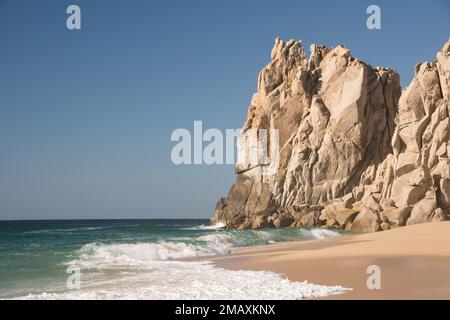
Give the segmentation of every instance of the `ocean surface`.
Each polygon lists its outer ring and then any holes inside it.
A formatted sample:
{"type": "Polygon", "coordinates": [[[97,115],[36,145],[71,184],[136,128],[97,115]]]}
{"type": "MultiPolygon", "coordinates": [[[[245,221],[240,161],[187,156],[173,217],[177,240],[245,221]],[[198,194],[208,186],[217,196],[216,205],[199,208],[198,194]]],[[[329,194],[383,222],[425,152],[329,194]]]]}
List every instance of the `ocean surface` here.
{"type": "Polygon", "coordinates": [[[244,271],[231,271],[218,268],[211,264],[178,260],[185,258],[205,257],[228,254],[231,248],[282,242],[325,238],[339,236],[336,232],[319,229],[310,230],[295,228],[276,230],[254,230],[236,231],[224,230],[219,226],[208,226],[208,220],[65,220],[61,221],[0,221],[0,299],[7,299],[287,299],[298,299],[339,293],[346,289],[339,286],[320,286],[304,282],[292,282],[280,275],[269,272],[244,271]]]}

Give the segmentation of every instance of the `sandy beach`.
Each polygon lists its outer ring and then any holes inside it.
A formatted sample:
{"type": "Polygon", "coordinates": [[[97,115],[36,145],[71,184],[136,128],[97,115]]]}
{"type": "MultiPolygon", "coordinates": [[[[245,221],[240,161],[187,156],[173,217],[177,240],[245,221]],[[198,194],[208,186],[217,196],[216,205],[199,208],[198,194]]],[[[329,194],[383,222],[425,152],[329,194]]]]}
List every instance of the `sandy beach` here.
{"type": "Polygon", "coordinates": [[[236,249],[229,255],[207,259],[219,267],[234,270],[250,270],[271,271],[283,274],[291,281],[306,281],[326,285],[340,285],[353,289],[350,293],[327,297],[327,299],[450,299],[450,222],[436,222],[404,227],[383,232],[343,236],[329,239],[287,243],[236,249]],[[381,269],[381,290],[369,290],[366,283],[369,275],[366,268],[371,265],[378,265],[381,269]]]}

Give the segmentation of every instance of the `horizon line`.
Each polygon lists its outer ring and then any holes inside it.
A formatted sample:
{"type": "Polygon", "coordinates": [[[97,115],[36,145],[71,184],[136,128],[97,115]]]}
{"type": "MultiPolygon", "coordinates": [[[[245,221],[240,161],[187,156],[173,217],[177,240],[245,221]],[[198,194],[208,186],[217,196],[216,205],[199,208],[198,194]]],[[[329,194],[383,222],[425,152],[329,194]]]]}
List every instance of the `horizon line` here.
{"type": "Polygon", "coordinates": [[[33,219],[0,219],[0,222],[10,222],[15,221],[13,222],[30,221],[78,221],[82,220],[95,221],[119,220],[209,220],[209,218],[86,218],[70,219],[48,218],[37,218],[33,219]]]}

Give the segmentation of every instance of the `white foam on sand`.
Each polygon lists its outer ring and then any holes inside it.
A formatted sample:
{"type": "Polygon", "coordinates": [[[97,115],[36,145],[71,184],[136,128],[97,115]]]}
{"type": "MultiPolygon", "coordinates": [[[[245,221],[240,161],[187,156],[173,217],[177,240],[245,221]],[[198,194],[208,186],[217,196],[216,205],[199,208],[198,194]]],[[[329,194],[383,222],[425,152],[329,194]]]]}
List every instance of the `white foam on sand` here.
{"type": "MultiPolygon", "coordinates": [[[[313,298],[342,293],[349,290],[339,286],[324,286],[312,284],[305,282],[292,282],[280,275],[269,272],[245,271],[231,271],[215,267],[209,264],[190,262],[161,261],[153,264],[151,268],[143,272],[121,274],[120,277],[107,280],[103,280],[92,288],[85,288],[57,293],[31,294],[18,299],[39,299],[49,300],[70,299],[79,300],[144,299],[148,300],[157,299],[181,299],[185,300],[198,299],[234,299],[238,300],[253,299],[257,300],[266,299],[274,299],[279,300],[313,298]]],[[[86,285],[92,286],[92,283],[86,285]]]]}
{"type": "Polygon", "coordinates": [[[114,244],[107,245],[94,243],[86,245],[78,252],[78,257],[70,262],[72,266],[81,268],[81,289],[27,295],[15,299],[73,299],[78,300],[105,299],[109,300],[114,299],[222,299],[300,299],[325,296],[342,293],[349,290],[340,286],[324,286],[312,284],[305,282],[292,282],[281,275],[270,272],[244,271],[233,271],[219,268],[207,263],[179,261],[171,261],[175,259],[213,255],[222,250],[226,250],[235,244],[232,239],[222,234],[201,236],[198,240],[211,244],[202,247],[191,244],[181,243],[166,243],[114,244]]]}

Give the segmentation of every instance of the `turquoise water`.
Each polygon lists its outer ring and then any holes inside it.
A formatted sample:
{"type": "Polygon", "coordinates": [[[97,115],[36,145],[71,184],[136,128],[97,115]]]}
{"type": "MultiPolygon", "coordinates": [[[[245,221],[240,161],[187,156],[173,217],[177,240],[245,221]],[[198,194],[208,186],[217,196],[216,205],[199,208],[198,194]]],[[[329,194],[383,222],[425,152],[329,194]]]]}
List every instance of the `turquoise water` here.
{"type": "MultiPolygon", "coordinates": [[[[177,259],[227,254],[231,248],[297,240],[323,238],[337,235],[330,231],[293,228],[278,230],[260,230],[230,231],[208,226],[208,220],[76,220],[72,221],[0,221],[0,298],[8,298],[48,292],[66,292],[67,266],[78,266],[83,272],[84,279],[89,279],[87,287],[96,289],[110,283],[110,287],[122,281],[133,281],[142,271],[145,265],[145,275],[151,270],[166,270],[169,262],[177,259]]],[[[149,280],[149,286],[156,282],[149,280]]],[[[132,285],[128,282],[127,288],[132,285]]]]}

